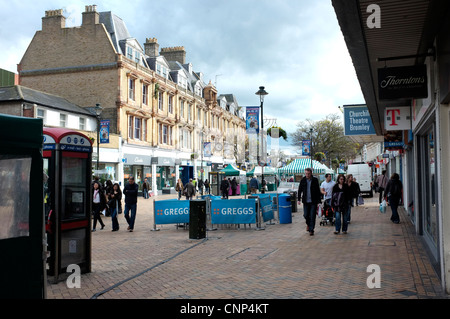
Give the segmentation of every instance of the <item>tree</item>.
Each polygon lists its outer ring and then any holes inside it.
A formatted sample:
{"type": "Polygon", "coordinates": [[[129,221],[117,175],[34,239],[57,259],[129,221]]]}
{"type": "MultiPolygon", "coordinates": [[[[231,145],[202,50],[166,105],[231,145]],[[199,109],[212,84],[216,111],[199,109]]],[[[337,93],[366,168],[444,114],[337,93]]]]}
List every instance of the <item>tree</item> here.
{"type": "Polygon", "coordinates": [[[335,159],[338,161],[352,159],[360,148],[359,144],[351,141],[349,138],[344,135],[344,128],[338,114],[330,114],[325,117],[325,119],[315,122],[309,119],[301,121],[297,124],[297,129],[291,136],[292,144],[301,148],[302,140],[310,140],[312,134],[312,151],[315,153],[321,152],[325,154],[327,163],[331,167],[335,159]],[[312,132],[309,131],[312,127],[312,132]]]}

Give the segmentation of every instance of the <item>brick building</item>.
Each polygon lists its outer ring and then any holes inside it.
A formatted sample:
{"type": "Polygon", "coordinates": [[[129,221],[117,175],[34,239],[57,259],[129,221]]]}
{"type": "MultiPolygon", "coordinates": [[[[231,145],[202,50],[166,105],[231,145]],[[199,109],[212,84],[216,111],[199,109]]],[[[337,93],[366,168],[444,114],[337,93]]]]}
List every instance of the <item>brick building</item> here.
{"type": "Polygon", "coordinates": [[[156,38],[147,38],[143,46],[130,35],[123,20],[111,12],[98,12],[95,6],[87,6],[82,15],[82,26],[67,28],[62,10],[48,10],[42,20],[42,30],[37,31],[18,66],[21,85],[61,96],[82,107],[93,107],[99,102],[103,108],[102,119],[110,120],[111,142],[119,146],[105,153],[107,145],[101,144],[100,155],[101,167],[114,172],[113,179],[123,181],[132,173],[138,182],[146,177],[151,179],[153,190],[162,189],[166,186],[173,186],[178,177],[185,179],[198,176],[200,167],[207,168],[213,163],[243,162],[243,156],[237,158],[233,152],[227,152],[227,145],[234,144],[236,137],[243,138],[245,134],[245,122],[238,106],[231,110],[218,102],[218,92],[211,83],[205,84],[202,72],[195,72],[191,63],[186,63],[186,52],[183,46],[160,49],[156,38]],[[201,163],[202,142],[211,142],[212,154],[201,163]]]}

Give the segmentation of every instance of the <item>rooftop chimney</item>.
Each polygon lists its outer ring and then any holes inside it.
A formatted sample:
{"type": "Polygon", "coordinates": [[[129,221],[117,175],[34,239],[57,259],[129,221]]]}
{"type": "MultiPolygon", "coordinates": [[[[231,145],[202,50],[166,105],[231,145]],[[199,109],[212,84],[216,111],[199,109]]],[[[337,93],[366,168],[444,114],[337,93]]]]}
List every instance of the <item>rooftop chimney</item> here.
{"type": "Polygon", "coordinates": [[[95,5],[86,5],[85,8],[85,12],[82,13],[82,25],[92,25],[99,24],[99,14],[97,11],[97,6],[95,5]]]}
{"type": "Polygon", "coordinates": [[[161,54],[165,57],[167,61],[177,61],[183,65],[183,64],[187,63],[185,62],[186,58],[186,52],[183,46],[178,46],[176,47],[162,48],[161,50],[161,54]]]}
{"type": "Polygon", "coordinates": [[[45,17],[42,18],[42,31],[51,30],[65,28],[65,23],[66,19],[63,15],[63,10],[61,9],[57,9],[59,10],[49,10],[45,11],[45,17]]]}
{"type": "Polygon", "coordinates": [[[155,57],[159,56],[159,45],[156,38],[147,38],[145,43],[144,46],[145,50],[145,54],[150,57],[155,57]]]}

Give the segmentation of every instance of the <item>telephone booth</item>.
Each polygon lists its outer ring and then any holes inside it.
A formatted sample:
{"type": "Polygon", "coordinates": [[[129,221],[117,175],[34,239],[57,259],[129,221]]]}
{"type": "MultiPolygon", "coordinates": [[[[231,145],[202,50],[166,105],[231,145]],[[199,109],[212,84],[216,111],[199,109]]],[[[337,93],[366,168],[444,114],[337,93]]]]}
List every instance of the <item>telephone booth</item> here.
{"type": "Polygon", "coordinates": [[[44,182],[44,200],[48,249],[49,253],[47,274],[57,281],[60,274],[66,272],[69,265],[74,264],[79,266],[81,273],[91,272],[91,182],[92,142],[88,137],[78,132],[62,128],[43,128],[43,135],[44,140],[43,149],[44,182]]]}
{"type": "Polygon", "coordinates": [[[219,196],[223,195],[220,189],[220,185],[223,179],[226,179],[226,176],[224,172],[219,171],[215,171],[213,172],[209,172],[210,191],[212,195],[219,196]]]}
{"type": "Polygon", "coordinates": [[[0,115],[0,249],[1,253],[0,264],[0,299],[41,299],[46,298],[46,287],[44,226],[42,169],[42,119],[25,118],[5,115],[0,115]]]}

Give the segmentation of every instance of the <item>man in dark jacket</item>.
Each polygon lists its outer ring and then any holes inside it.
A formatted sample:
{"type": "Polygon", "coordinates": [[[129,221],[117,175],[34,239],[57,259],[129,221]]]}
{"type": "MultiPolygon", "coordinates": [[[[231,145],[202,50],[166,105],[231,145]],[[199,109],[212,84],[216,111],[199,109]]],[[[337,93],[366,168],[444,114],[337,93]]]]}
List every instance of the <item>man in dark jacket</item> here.
{"type": "Polygon", "coordinates": [[[196,192],[194,184],[192,179],[189,179],[189,181],[185,186],[184,193],[185,191],[186,200],[190,200],[194,197],[196,192]]]}
{"type": "Polygon", "coordinates": [[[311,236],[314,235],[314,231],[316,218],[317,206],[321,201],[321,195],[319,183],[318,179],[312,175],[312,168],[305,168],[305,176],[300,182],[298,190],[298,197],[303,204],[303,208],[304,216],[306,222],[307,228],[311,236]]]}
{"type": "Polygon", "coordinates": [[[136,215],[137,206],[138,186],[135,182],[133,176],[130,176],[128,180],[128,184],[125,185],[123,193],[125,196],[125,203],[124,216],[128,224],[129,225],[127,229],[131,232],[133,232],[136,215]],[[131,209],[131,217],[129,214],[131,209]]]}
{"type": "Polygon", "coordinates": [[[224,199],[228,199],[230,185],[229,181],[225,178],[221,181],[220,188],[222,194],[222,198],[224,199]]]}

